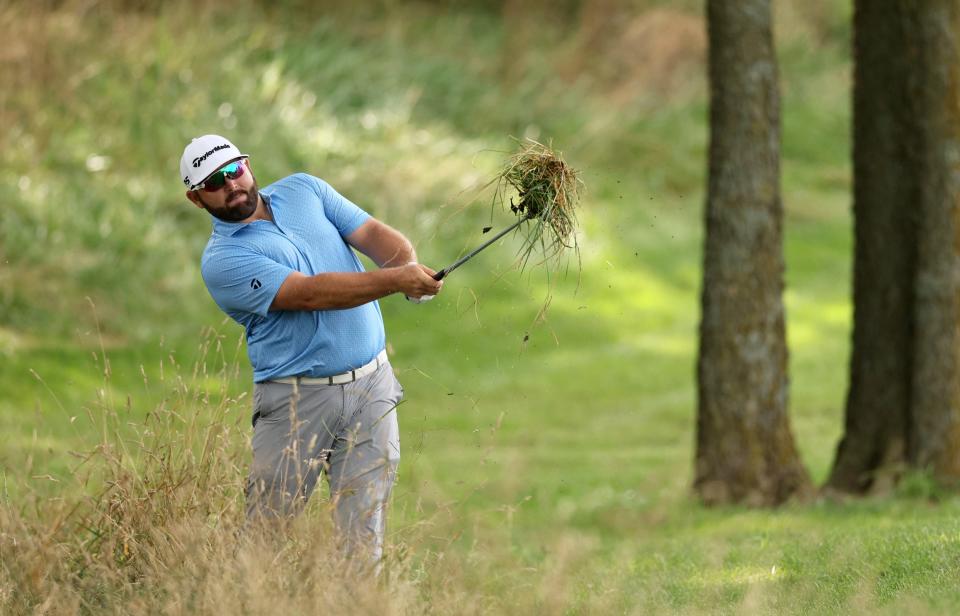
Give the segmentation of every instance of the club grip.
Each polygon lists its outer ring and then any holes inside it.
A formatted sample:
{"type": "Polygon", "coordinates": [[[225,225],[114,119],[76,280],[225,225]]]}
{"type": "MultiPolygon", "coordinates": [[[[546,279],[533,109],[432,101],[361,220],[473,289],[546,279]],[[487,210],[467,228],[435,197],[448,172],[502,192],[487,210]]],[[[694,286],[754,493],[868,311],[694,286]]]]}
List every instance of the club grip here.
{"type": "Polygon", "coordinates": [[[444,269],[443,269],[433,275],[433,279],[439,281],[443,279],[446,275],[448,270],[444,269]]]}

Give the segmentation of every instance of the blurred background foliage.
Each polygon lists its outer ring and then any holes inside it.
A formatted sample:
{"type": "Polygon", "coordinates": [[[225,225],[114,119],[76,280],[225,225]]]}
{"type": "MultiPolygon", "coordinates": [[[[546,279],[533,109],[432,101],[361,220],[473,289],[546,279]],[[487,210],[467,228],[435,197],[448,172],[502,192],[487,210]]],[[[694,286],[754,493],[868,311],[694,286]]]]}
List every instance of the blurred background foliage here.
{"type": "MultiPolygon", "coordinates": [[[[142,341],[184,326],[186,334],[209,305],[196,268],[210,222],[187,204],[175,179],[179,153],[192,135],[223,132],[251,154],[261,185],[299,169],[319,174],[360,205],[412,235],[426,261],[439,264],[473,239],[480,220],[491,220],[481,188],[514,145],[509,137],[551,140],[585,175],[589,191],[585,215],[622,249],[651,242],[639,228],[657,216],[695,236],[705,157],[704,31],[699,2],[612,1],[520,2],[374,2],[348,6],[335,2],[151,2],[72,1],[11,3],[0,9],[0,27],[13,34],[0,43],[0,174],[0,265],[0,324],[9,339],[41,335],[74,336],[92,325],[84,296],[93,298],[109,335],[142,341]],[[670,221],[679,198],[690,205],[679,220],[670,221]]],[[[845,123],[848,117],[845,84],[848,8],[844,2],[784,2],[780,15],[786,111],[785,174],[804,190],[832,189],[847,182],[845,123]]]]}

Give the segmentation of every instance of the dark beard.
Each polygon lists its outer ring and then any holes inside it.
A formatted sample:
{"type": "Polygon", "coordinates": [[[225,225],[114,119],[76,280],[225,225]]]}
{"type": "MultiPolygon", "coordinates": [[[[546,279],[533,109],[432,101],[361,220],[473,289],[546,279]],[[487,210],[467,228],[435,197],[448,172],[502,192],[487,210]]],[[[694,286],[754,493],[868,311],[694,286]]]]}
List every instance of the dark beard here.
{"type": "Polygon", "coordinates": [[[239,194],[246,194],[246,199],[241,201],[234,205],[227,205],[215,208],[206,203],[201,196],[200,199],[206,210],[213,216],[222,221],[233,223],[244,220],[252,215],[256,210],[258,203],[259,194],[257,185],[255,181],[254,184],[248,191],[236,190],[227,195],[226,203],[229,204],[234,197],[239,194]]]}

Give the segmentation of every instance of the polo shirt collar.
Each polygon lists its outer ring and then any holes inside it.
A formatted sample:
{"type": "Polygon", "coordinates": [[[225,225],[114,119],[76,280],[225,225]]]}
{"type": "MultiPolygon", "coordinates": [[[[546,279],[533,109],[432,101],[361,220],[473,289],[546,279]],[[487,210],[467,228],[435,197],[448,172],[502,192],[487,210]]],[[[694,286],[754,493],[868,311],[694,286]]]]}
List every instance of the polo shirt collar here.
{"type": "MultiPolygon", "coordinates": [[[[211,216],[213,225],[214,233],[230,237],[234,236],[239,230],[251,223],[233,222],[229,222],[223,221],[218,218],[211,216]]],[[[260,191],[260,196],[268,207],[270,206],[270,201],[269,196],[260,191]]]]}

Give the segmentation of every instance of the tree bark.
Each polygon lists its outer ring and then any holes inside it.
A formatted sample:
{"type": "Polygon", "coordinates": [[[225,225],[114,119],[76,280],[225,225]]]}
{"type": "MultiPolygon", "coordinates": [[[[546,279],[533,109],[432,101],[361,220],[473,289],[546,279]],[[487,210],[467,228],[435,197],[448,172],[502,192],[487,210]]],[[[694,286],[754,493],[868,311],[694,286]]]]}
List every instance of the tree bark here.
{"type": "Polygon", "coordinates": [[[707,4],[710,52],[711,133],[698,376],[697,448],[694,488],[706,503],[740,502],[755,506],[776,505],[809,488],[809,478],[796,453],[787,413],[788,387],[783,293],[782,210],[779,183],[779,154],[780,134],[778,76],[773,44],[769,0],[709,0],[707,4]]]}
{"type": "Polygon", "coordinates": [[[914,286],[915,304],[911,411],[913,420],[909,443],[910,462],[914,467],[931,470],[940,481],[952,483],[960,480],[960,331],[960,165],[960,85],[957,78],[960,67],[960,8],[956,0],[913,0],[907,3],[908,49],[914,67],[909,76],[909,96],[916,121],[915,134],[918,141],[916,179],[919,185],[917,264],[914,286]]]}
{"type": "Polygon", "coordinates": [[[854,17],[854,59],[853,126],[854,200],[854,331],[844,433],[827,486],[846,492],[863,492],[896,479],[905,461],[909,402],[911,397],[910,370],[913,298],[912,280],[915,267],[916,223],[913,208],[917,198],[917,184],[906,170],[913,167],[913,150],[904,140],[912,115],[903,84],[911,69],[911,60],[902,52],[906,35],[900,0],[865,0],[856,2],[854,17]]]}
{"type": "Polygon", "coordinates": [[[958,78],[960,67],[960,8],[954,0],[858,0],[855,11],[854,164],[855,267],[854,274],[854,336],[845,430],[827,488],[853,493],[882,492],[892,487],[907,467],[931,471],[940,481],[955,482],[960,478],[960,228],[960,96],[958,78]]]}

